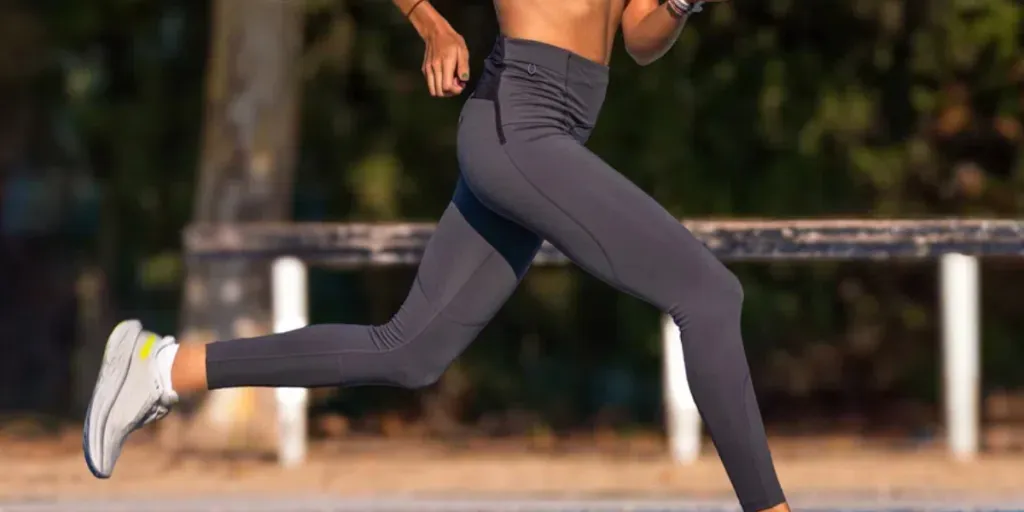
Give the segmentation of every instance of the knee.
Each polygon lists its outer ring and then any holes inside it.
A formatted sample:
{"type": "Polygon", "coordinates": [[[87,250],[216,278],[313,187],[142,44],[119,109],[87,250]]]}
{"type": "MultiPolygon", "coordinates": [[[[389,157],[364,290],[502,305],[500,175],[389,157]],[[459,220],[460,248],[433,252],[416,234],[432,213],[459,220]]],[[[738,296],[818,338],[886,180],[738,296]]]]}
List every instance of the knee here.
{"type": "Polygon", "coordinates": [[[744,298],[744,290],[742,284],[736,275],[727,268],[723,266],[721,276],[716,279],[717,283],[714,287],[716,296],[718,296],[719,300],[728,301],[738,306],[742,306],[744,298]]]}
{"type": "Polygon", "coordinates": [[[458,353],[452,351],[452,345],[446,343],[440,344],[434,340],[421,338],[417,335],[409,336],[398,326],[402,324],[393,320],[389,323],[371,328],[371,337],[377,350],[375,367],[379,378],[391,385],[409,389],[418,389],[430,386],[436,383],[458,353]]]}
{"type": "Polygon", "coordinates": [[[437,364],[430,361],[409,361],[399,366],[396,376],[396,383],[400,386],[407,389],[422,389],[436,384],[447,368],[448,364],[437,364]]]}
{"type": "Polygon", "coordinates": [[[687,296],[682,302],[684,315],[691,321],[707,321],[718,322],[724,320],[731,319],[740,315],[744,298],[744,292],[741,282],[729,269],[723,265],[703,277],[697,286],[691,285],[687,288],[687,296]]]}
{"type": "Polygon", "coordinates": [[[713,304],[731,311],[740,311],[744,298],[744,291],[741,283],[736,275],[723,265],[718,270],[712,274],[707,287],[705,299],[709,304],[713,304]]]}

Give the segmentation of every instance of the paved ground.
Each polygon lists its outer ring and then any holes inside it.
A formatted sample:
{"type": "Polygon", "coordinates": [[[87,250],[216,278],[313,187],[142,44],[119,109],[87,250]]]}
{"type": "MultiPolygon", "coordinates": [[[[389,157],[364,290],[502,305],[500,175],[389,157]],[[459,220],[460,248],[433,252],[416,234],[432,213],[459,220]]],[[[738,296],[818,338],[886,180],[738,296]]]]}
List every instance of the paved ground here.
{"type": "MultiPolygon", "coordinates": [[[[738,512],[739,508],[734,503],[715,501],[633,499],[583,500],[536,500],[508,498],[464,500],[444,499],[341,499],[323,498],[273,499],[267,500],[212,498],[214,499],[159,502],[153,501],[90,501],[47,503],[0,504],[0,512],[699,512],[738,512]]],[[[1012,502],[990,502],[971,500],[875,500],[842,498],[837,501],[820,498],[795,499],[793,505],[800,511],[837,512],[845,511],[872,512],[921,512],[984,511],[1024,511],[1024,501],[1012,502]]]]}
{"type": "MultiPolygon", "coordinates": [[[[456,447],[413,441],[360,440],[312,445],[306,466],[287,471],[268,461],[193,455],[175,456],[141,439],[127,448],[112,480],[97,481],[88,474],[81,457],[80,440],[70,435],[65,442],[16,442],[0,440],[0,512],[618,512],[737,511],[727,478],[712,451],[694,465],[681,467],[670,464],[659,441],[600,448],[600,442],[589,443],[587,449],[538,449],[518,441],[456,447]],[[555,502],[525,497],[559,498],[555,502]],[[450,497],[483,497],[473,501],[450,497]],[[388,497],[372,499],[353,498],[361,496],[388,497]]],[[[842,510],[887,511],[1024,510],[1024,454],[990,455],[969,463],[953,463],[941,449],[896,449],[831,440],[825,444],[803,439],[796,443],[773,442],[779,474],[796,509],[835,512],[842,510]]]]}

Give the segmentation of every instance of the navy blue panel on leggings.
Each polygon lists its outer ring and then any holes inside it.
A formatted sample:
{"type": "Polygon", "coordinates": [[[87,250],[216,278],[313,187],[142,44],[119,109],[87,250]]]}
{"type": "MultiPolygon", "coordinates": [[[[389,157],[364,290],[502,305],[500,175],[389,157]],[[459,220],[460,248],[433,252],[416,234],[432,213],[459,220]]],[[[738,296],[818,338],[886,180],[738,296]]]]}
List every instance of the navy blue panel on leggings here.
{"type": "Polygon", "coordinates": [[[464,180],[460,176],[452,201],[467,222],[496,250],[506,259],[518,278],[524,275],[537,251],[537,235],[490,210],[477,198],[464,180]]]}

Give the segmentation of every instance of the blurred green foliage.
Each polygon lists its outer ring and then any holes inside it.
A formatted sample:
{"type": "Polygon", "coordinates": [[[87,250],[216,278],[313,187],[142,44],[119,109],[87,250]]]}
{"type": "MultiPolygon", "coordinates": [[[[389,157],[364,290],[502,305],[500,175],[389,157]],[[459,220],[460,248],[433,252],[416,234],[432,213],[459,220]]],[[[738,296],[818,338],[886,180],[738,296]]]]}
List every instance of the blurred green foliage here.
{"type": "MultiPolygon", "coordinates": [[[[1024,11],[1010,0],[857,0],[818,2],[736,0],[710,8],[691,22],[675,49],[655,65],[640,69],[617,47],[607,102],[590,147],[679,216],[864,216],[1019,215],[1024,194],[1022,103],[1024,99],[1024,11]]],[[[16,50],[14,59],[0,59],[0,75],[7,84],[47,79],[60,85],[42,90],[45,105],[69,118],[80,146],[79,163],[93,173],[103,195],[93,251],[112,275],[121,313],[140,314],[163,329],[174,330],[181,272],[178,235],[190,217],[200,131],[209,10],[206,2],[125,0],[38,1],[7,8],[0,46],[16,50]]],[[[295,216],[300,220],[432,220],[444,209],[455,180],[454,134],[460,101],[429,99],[419,73],[422,45],[394,8],[384,1],[310,0],[295,216]]],[[[935,403],[938,387],[935,266],[835,264],[736,265],[746,287],[745,334],[756,383],[769,421],[793,419],[792,411],[815,411],[838,418],[849,412],[893,417],[905,402],[935,403]]],[[[460,363],[460,372],[474,382],[463,398],[467,420],[510,409],[532,409],[554,425],[577,425],[624,407],[628,421],[652,421],[659,411],[658,313],[573,269],[533,270],[521,289],[460,363]]],[[[1024,386],[1023,317],[1016,311],[1024,270],[1018,262],[1004,262],[984,267],[984,366],[988,387],[1024,386]]],[[[319,321],[382,322],[401,303],[413,271],[407,269],[353,273],[317,272],[313,281],[313,319],[319,321]]],[[[438,7],[470,43],[473,69],[478,71],[497,31],[489,2],[437,0],[438,7]]],[[[342,407],[355,408],[374,392],[361,390],[343,395],[342,407]]]]}

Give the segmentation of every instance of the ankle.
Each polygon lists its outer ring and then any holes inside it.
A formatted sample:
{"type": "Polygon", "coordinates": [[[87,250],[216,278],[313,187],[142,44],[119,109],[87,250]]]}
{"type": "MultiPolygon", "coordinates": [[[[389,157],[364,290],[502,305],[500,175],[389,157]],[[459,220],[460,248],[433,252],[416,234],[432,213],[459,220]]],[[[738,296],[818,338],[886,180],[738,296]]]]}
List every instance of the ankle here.
{"type": "Polygon", "coordinates": [[[205,345],[197,344],[186,344],[180,346],[171,367],[170,376],[171,385],[174,391],[179,394],[189,394],[206,389],[205,354],[205,345]]]}

